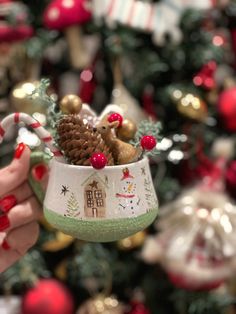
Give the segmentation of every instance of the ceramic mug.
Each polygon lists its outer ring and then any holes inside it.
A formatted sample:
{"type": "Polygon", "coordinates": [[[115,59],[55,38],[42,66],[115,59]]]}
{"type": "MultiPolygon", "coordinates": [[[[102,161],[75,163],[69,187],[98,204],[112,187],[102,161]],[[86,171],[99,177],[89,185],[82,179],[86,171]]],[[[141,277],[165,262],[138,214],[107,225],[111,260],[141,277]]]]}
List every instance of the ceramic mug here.
{"type": "Polygon", "coordinates": [[[43,201],[44,214],[47,220],[51,225],[65,233],[83,240],[97,242],[104,242],[115,241],[119,239],[127,237],[145,228],[152,223],[156,216],[158,211],[158,202],[151,177],[148,159],[146,157],[139,161],[125,165],[109,166],[101,170],[96,170],[90,166],[79,166],[66,164],[53,158],[52,159],[43,153],[33,153],[31,166],[44,162],[49,164],[50,170],[48,185],[45,194],[40,185],[30,173],[29,181],[33,189],[39,200],[43,201]]]}

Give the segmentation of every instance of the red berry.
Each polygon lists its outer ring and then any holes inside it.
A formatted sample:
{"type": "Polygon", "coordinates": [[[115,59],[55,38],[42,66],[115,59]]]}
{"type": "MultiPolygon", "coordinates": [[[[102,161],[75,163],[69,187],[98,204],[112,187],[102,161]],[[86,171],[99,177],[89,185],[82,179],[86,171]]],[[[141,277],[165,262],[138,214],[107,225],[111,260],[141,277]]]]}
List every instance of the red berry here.
{"type": "Polygon", "coordinates": [[[156,145],[156,140],[154,136],[148,135],[146,135],[142,137],[140,143],[143,149],[148,150],[152,150],[156,145]]]}
{"type": "Polygon", "coordinates": [[[102,153],[93,153],[90,159],[91,164],[93,168],[97,169],[101,169],[105,167],[107,163],[107,159],[105,155],[102,153]]]}
{"type": "Polygon", "coordinates": [[[108,122],[110,122],[110,123],[115,121],[119,121],[119,126],[117,127],[121,127],[123,121],[123,117],[118,113],[112,113],[108,118],[108,122]]]}

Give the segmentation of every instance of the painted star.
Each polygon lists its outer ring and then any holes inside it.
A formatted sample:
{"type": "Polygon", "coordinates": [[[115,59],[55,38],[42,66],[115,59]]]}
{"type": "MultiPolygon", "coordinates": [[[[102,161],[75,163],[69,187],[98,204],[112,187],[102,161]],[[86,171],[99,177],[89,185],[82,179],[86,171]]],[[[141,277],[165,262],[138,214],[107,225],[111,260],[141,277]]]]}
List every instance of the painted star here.
{"type": "Polygon", "coordinates": [[[94,188],[98,189],[98,182],[94,180],[91,184],[88,185],[92,187],[90,188],[94,188]]]}
{"type": "Polygon", "coordinates": [[[145,167],[142,167],[141,170],[142,171],[142,175],[146,176],[144,175],[146,175],[146,171],[145,167]]]}
{"type": "Polygon", "coordinates": [[[68,191],[69,193],[69,190],[67,186],[62,185],[61,195],[62,194],[64,194],[64,197],[68,191]]]}

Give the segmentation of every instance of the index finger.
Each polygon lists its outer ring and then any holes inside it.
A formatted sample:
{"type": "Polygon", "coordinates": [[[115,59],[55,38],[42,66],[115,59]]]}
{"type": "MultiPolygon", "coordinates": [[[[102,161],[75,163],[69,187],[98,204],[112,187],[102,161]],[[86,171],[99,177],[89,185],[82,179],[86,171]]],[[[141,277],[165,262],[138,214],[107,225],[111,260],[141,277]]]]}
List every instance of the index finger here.
{"type": "Polygon", "coordinates": [[[27,178],[29,170],[30,162],[30,150],[25,144],[21,143],[22,144],[19,144],[16,150],[15,156],[11,164],[8,166],[0,170],[0,197],[1,197],[6,194],[10,191],[16,188],[24,182],[27,178]]]}

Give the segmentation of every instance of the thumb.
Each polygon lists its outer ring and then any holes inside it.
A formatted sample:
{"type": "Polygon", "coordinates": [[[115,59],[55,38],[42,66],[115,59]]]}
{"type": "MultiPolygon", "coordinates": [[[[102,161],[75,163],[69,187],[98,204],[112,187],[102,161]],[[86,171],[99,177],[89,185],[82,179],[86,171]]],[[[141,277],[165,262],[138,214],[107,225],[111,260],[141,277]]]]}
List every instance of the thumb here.
{"type": "Polygon", "coordinates": [[[19,186],[20,185],[27,179],[30,165],[30,149],[24,143],[20,143],[17,147],[15,151],[14,158],[10,165],[0,170],[0,197],[19,186]]]}

